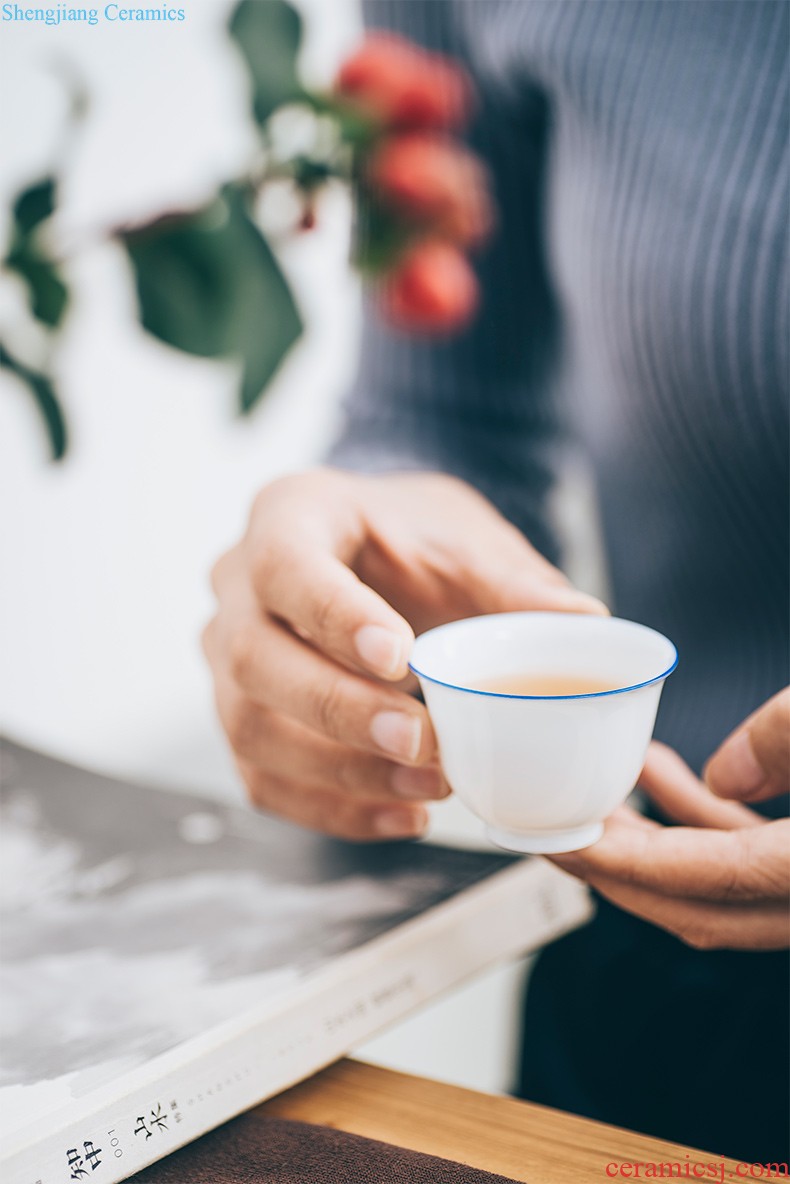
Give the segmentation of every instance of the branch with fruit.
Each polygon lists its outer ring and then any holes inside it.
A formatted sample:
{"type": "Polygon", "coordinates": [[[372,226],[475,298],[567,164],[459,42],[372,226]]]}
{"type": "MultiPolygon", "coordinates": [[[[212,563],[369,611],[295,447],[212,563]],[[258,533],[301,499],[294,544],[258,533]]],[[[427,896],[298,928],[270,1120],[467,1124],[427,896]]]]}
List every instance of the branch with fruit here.
{"type": "MultiPolygon", "coordinates": [[[[477,280],[467,257],[486,240],[493,222],[493,207],[485,167],[457,138],[469,117],[474,98],[471,82],[457,63],[387,33],[372,34],[341,68],[330,94],[304,88],[296,70],[303,29],[299,15],[283,0],[242,0],[231,16],[229,32],[246,63],[251,83],[251,109],[258,131],[256,152],[243,176],[230,177],[211,200],[195,210],[169,210],[145,224],[115,228],[111,236],[126,250],[135,286],[140,323],[155,339],[199,357],[235,359],[240,364],[239,407],[243,414],[253,409],[303,330],[298,306],[257,216],[258,202],[269,184],[287,182],[299,199],[294,233],[312,229],[319,212],[321,191],[332,182],[351,186],[355,211],[353,263],[376,289],[382,316],[407,332],[448,333],[462,329],[474,316],[478,298],[477,280]],[[292,152],[284,126],[295,113],[308,124],[307,149],[292,152]]],[[[13,210],[11,238],[1,266],[21,281],[30,314],[38,328],[35,349],[0,340],[0,366],[15,375],[35,399],[47,429],[52,455],[57,460],[67,453],[68,430],[53,378],[53,360],[69,307],[69,258],[59,253],[47,226],[57,207],[58,181],[55,175],[44,177],[17,198],[13,210]]]]}

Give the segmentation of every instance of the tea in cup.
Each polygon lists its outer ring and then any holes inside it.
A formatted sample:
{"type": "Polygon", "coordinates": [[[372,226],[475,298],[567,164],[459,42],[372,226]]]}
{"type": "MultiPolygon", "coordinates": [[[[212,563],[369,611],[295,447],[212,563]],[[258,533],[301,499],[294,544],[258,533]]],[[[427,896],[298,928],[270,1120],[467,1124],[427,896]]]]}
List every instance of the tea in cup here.
{"type": "Polygon", "coordinates": [[[617,618],[565,613],[521,612],[474,617],[435,628],[417,637],[409,666],[418,677],[438,740],[442,767],[453,792],[485,823],[490,840],[505,849],[536,854],[558,853],[587,847],[602,837],[604,820],[628,797],[639,777],[652,734],[663,684],[677,664],[677,650],[667,638],[646,626],[617,618]]]}

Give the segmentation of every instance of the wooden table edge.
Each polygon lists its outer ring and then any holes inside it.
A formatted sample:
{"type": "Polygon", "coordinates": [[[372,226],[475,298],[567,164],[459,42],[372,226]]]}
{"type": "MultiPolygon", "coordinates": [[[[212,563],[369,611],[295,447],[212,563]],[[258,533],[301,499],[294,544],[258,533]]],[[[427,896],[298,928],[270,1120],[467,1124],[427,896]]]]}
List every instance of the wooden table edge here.
{"type": "Polygon", "coordinates": [[[395,1071],[361,1061],[344,1059],[256,1108],[255,1113],[323,1125],[500,1174],[526,1184],[580,1184],[635,1177],[620,1174],[620,1165],[661,1163],[714,1165],[735,1177],[736,1162],[720,1155],[676,1144],[506,1096],[487,1094],[395,1071]]]}

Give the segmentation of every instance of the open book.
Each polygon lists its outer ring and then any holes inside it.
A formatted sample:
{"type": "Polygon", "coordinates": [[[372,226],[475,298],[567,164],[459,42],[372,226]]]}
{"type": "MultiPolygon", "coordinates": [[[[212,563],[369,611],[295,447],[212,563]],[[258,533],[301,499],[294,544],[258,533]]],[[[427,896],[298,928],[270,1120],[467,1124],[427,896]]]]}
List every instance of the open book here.
{"type": "Polygon", "coordinates": [[[539,946],[587,918],[589,907],[585,890],[544,861],[410,843],[355,845],[328,840],[245,808],[109,779],[6,742],[2,747],[2,969],[0,1077],[0,1174],[5,1184],[60,1184],[76,1180],[112,1184],[324,1066],[433,997],[494,961],[539,946]]]}

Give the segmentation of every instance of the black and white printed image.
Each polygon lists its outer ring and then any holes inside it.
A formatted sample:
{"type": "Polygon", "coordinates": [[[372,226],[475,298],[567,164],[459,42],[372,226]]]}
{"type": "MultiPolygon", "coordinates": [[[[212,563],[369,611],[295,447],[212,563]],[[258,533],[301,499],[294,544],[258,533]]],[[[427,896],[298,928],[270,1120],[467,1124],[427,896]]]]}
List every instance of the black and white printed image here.
{"type": "Polygon", "coordinates": [[[510,858],[411,844],[360,846],[325,839],[244,808],[111,780],[7,743],[2,748],[2,979],[0,985],[0,1134],[16,1129],[219,1024],[280,996],[330,960],[358,948],[509,864],[510,858]]]}

